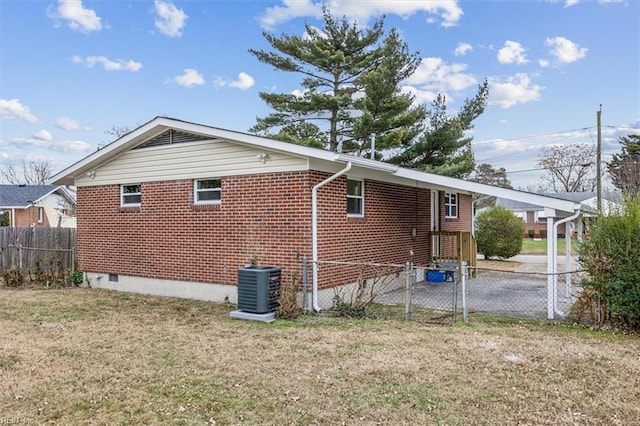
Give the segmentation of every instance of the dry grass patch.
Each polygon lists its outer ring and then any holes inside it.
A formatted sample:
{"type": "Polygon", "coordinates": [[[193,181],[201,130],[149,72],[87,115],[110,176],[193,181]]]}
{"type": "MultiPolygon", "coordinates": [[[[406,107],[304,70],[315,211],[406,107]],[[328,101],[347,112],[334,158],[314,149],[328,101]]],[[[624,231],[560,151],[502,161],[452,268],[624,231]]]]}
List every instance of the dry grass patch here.
{"type": "Polygon", "coordinates": [[[520,268],[525,263],[516,261],[508,260],[495,260],[477,259],[477,268],[482,269],[486,269],[502,271],[512,272],[520,268]]]}
{"type": "Polygon", "coordinates": [[[640,358],[640,341],[636,338],[543,323],[476,323],[471,326],[429,326],[415,321],[353,320],[312,317],[266,324],[228,319],[233,306],[85,289],[0,291],[0,405],[6,418],[26,419],[34,424],[155,424],[159,423],[214,424],[634,424],[640,420],[640,358]]]}

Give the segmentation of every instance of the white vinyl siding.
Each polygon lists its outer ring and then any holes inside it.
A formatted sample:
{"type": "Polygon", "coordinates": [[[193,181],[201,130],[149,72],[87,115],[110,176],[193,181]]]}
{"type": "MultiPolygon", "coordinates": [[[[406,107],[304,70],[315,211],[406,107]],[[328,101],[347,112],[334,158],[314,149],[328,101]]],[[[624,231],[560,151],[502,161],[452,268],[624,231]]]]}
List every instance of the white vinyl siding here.
{"type": "Polygon", "coordinates": [[[124,181],[133,182],[145,182],[190,179],[207,179],[212,176],[227,176],[308,170],[308,163],[307,159],[269,151],[269,159],[264,163],[257,157],[265,151],[253,147],[249,147],[222,141],[201,141],[131,150],[124,153],[112,161],[96,169],[96,178],[82,177],[77,180],[77,186],[119,184],[124,181]]]}

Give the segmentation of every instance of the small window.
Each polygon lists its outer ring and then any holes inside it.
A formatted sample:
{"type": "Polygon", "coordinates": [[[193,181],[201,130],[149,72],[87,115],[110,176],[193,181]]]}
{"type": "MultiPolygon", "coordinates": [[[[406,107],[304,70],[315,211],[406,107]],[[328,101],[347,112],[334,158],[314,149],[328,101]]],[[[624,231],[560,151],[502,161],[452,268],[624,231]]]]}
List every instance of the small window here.
{"type": "Polygon", "coordinates": [[[195,204],[216,204],[221,202],[221,179],[208,179],[204,180],[194,180],[194,196],[195,204]]]}
{"type": "Polygon", "coordinates": [[[363,181],[359,180],[353,180],[347,179],[347,216],[364,216],[364,192],[363,181]]]}
{"type": "Polygon", "coordinates": [[[38,207],[38,223],[43,223],[44,219],[44,208],[42,207],[38,207]]]}
{"type": "Polygon", "coordinates": [[[445,193],[445,218],[458,218],[458,194],[450,193],[445,193]]]}
{"type": "Polygon", "coordinates": [[[109,274],[108,277],[109,282],[118,282],[119,278],[120,277],[116,274],[109,274]]]}
{"type": "Polygon", "coordinates": [[[121,185],[121,206],[140,206],[141,202],[141,184],[136,184],[134,185],[121,185]]]}

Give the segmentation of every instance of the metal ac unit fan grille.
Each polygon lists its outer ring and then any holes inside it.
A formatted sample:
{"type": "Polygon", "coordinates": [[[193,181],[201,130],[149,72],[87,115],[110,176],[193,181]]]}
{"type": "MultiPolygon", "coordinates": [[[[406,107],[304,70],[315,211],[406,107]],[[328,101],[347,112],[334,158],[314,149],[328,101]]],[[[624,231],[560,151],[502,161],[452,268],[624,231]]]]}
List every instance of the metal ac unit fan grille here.
{"type": "Polygon", "coordinates": [[[242,311],[261,314],[266,313],[273,312],[277,310],[280,291],[281,269],[276,267],[247,267],[238,269],[238,309],[242,311]]]}

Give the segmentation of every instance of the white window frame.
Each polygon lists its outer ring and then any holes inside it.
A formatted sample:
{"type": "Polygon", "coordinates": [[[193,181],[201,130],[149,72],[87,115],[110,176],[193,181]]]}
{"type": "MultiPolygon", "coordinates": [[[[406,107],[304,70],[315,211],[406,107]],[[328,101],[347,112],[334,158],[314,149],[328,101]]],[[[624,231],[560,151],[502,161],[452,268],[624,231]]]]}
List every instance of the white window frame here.
{"type": "Polygon", "coordinates": [[[205,179],[195,179],[193,183],[194,195],[194,204],[199,205],[203,205],[220,204],[222,198],[221,187],[222,185],[221,178],[209,178],[205,179]],[[217,200],[199,200],[197,196],[201,193],[218,193],[219,195],[217,200]],[[198,184],[205,181],[218,181],[220,187],[216,188],[198,188],[198,184]]]}
{"type": "Polygon", "coordinates": [[[445,218],[450,219],[458,218],[459,212],[459,193],[451,193],[445,192],[445,218]],[[452,209],[455,209],[455,214],[452,214],[452,209]],[[454,197],[455,201],[452,202],[452,196],[454,197]]]}
{"type": "Polygon", "coordinates": [[[121,184],[121,207],[139,207],[141,204],[141,190],[142,192],[141,184],[121,184]],[[125,194],[124,190],[126,186],[127,187],[132,187],[137,186],[140,188],[138,192],[130,192],[125,194]],[[140,197],[140,201],[136,202],[126,202],[126,197],[131,197],[136,196],[140,197]]]}
{"type": "Polygon", "coordinates": [[[361,179],[347,178],[347,217],[364,217],[365,193],[365,189],[364,180],[361,179]],[[356,199],[360,200],[360,204],[361,208],[359,213],[349,213],[349,206],[348,199],[356,199]],[[358,182],[360,185],[360,195],[349,195],[349,182],[351,181],[358,182]]]}
{"type": "Polygon", "coordinates": [[[39,223],[43,223],[44,219],[44,208],[42,207],[35,207],[37,208],[38,222],[39,223]]]}

